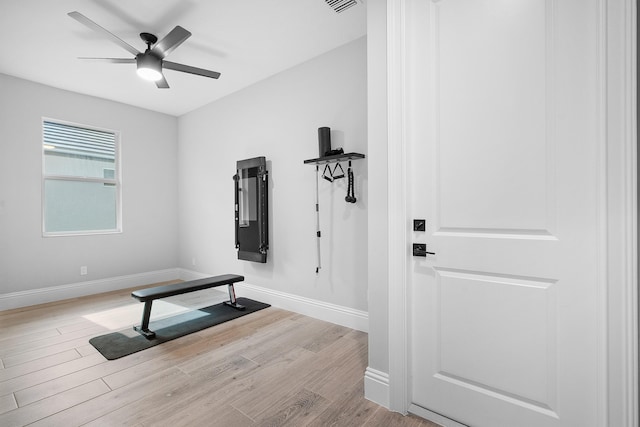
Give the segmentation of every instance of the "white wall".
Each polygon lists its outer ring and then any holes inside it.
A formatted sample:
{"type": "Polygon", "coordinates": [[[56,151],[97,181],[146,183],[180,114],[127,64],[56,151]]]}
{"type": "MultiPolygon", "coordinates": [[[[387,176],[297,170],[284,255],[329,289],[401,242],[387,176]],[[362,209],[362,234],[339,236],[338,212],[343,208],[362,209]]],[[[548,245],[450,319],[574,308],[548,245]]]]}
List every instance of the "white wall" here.
{"type": "Polygon", "coordinates": [[[322,243],[322,271],[316,276],[315,166],[303,165],[303,160],[318,157],[317,127],[327,126],[332,129],[332,148],[342,147],[345,151],[367,153],[366,39],[362,38],[231,95],[179,118],[179,203],[180,267],[208,274],[234,273],[244,275],[247,283],[280,292],[363,311],[367,311],[367,194],[368,172],[366,159],[353,162],[358,203],[346,204],[346,179],[332,184],[320,180],[320,200],[322,243]],[[236,161],[264,155],[269,163],[270,247],[267,264],[238,261],[234,243],[234,197],[232,177],[236,170],[236,161]]]}
{"type": "Polygon", "coordinates": [[[0,295],[166,269],[176,268],[178,259],[177,220],[177,118],[113,102],[61,90],[0,74],[0,295]],[[41,201],[42,135],[42,117],[50,118],[121,131],[123,234],[66,237],[42,237],[41,201]],[[80,266],[88,266],[88,275],[80,276],[80,266]]]}

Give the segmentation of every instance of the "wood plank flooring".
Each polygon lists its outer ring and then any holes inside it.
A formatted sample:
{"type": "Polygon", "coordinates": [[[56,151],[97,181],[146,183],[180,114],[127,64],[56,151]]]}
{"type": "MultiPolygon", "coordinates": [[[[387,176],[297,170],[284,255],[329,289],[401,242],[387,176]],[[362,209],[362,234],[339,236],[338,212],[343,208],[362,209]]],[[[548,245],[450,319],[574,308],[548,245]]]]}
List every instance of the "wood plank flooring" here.
{"type": "MultiPolygon", "coordinates": [[[[254,426],[394,426],[433,427],[437,425],[416,417],[393,413],[363,398],[363,377],[367,362],[367,334],[272,307],[113,361],[108,361],[88,343],[89,338],[139,323],[143,305],[130,298],[131,289],[104,294],[0,312],[0,426],[191,426],[198,425],[231,427],[254,426]]],[[[224,299],[226,294],[217,290],[207,290],[162,300],[162,304],[154,304],[153,319],[216,303],[224,299]]]]}

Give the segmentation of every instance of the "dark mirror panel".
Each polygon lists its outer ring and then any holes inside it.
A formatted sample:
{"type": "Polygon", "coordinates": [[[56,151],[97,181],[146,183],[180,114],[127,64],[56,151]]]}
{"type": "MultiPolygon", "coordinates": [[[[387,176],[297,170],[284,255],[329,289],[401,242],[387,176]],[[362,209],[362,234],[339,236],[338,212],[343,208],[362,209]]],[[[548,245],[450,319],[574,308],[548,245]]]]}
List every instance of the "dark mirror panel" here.
{"type": "Polygon", "coordinates": [[[267,259],[268,239],[268,174],[265,157],[258,157],[250,159],[242,160],[237,162],[237,172],[234,176],[235,188],[235,227],[236,247],[238,251],[238,259],[266,263],[267,259]]]}

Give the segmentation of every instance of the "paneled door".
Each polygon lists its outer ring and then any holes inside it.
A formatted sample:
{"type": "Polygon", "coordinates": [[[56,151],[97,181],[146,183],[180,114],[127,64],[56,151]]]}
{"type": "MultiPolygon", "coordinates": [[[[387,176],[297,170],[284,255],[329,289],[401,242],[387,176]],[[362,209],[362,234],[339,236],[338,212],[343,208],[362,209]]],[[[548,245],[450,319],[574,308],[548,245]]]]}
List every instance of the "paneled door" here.
{"type": "Polygon", "coordinates": [[[602,248],[603,220],[599,207],[603,190],[603,115],[602,0],[407,0],[406,5],[407,44],[405,93],[410,216],[425,221],[425,231],[409,231],[410,242],[426,244],[426,255],[420,251],[409,259],[410,391],[413,413],[427,410],[469,426],[490,427],[598,426],[603,416],[603,386],[606,339],[602,248]]]}

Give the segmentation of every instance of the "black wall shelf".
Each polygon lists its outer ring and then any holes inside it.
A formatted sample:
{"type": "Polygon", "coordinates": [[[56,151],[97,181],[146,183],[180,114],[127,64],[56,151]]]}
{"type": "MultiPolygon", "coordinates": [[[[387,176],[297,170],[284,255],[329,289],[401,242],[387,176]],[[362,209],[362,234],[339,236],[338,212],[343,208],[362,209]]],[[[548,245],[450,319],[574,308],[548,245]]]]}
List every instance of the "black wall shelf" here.
{"type": "Polygon", "coordinates": [[[361,159],[365,158],[365,154],[355,153],[345,153],[341,154],[333,155],[312,159],[304,160],[304,164],[316,164],[316,165],[336,162],[361,159]]]}

